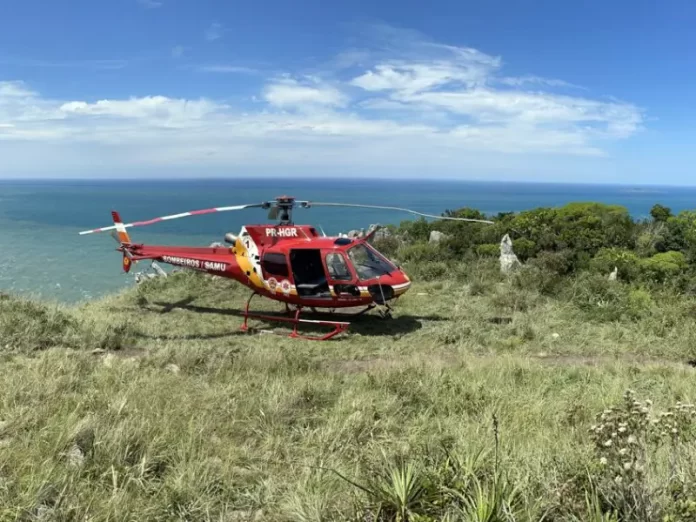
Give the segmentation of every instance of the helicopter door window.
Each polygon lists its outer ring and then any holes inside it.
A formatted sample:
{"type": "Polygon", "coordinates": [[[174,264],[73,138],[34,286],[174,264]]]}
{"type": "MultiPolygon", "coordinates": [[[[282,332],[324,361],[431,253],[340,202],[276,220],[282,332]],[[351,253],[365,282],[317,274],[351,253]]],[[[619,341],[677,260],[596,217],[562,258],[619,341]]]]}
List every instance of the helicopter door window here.
{"type": "Polygon", "coordinates": [[[348,250],[348,255],[357,273],[360,280],[367,280],[379,277],[383,275],[387,275],[396,268],[395,266],[380,255],[372,248],[365,244],[361,243],[353,247],[348,250]]]}
{"type": "Polygon", "coordinates": [[[263,256],[262,263],[263,270],[268,274],[284,277],[289,277],[289,272],[285,255],[280,253],[267,253],[263,256]]]}
{"type": "Polygon", "coordinates": [[[349,270],[344,257],[339,253],[327,253],[326,260],[327,268],[331,279],[338,281],[348,281],[352,280],[352,275],[349,270]]]}

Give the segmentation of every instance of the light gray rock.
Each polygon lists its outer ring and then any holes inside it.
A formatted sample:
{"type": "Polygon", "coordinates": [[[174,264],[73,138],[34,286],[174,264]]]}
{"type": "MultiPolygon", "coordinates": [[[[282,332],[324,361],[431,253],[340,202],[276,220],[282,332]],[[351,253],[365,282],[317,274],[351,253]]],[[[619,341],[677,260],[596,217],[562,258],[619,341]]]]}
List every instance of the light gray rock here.
{"type": "Polygon", "coordinates": [[[429,241],[431,243],[436,243],[442,241],[442,240],[447,238],[448,236],[442,232],[434,230],[430,232],[429,241]]]}
{"type": "Polygon", "coordinates": [[[505,234],[500,243],[500,268],[502,273],[509,273],[517,267],[522,265],[514,252],[512,241],[508,234],[505,234]]]}

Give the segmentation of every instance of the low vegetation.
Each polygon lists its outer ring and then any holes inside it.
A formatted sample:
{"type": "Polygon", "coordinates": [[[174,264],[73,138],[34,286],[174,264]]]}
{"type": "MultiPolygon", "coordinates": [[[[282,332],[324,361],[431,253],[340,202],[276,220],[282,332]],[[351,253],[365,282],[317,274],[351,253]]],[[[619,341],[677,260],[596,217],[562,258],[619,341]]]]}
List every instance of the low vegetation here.
{"type": "MultiPolygon", "coordinates": [[[[495,216],[495,225],[418,221],[401,224],[377,244],[411,273],[415,286],[399,301],[391,321],[368,315],[355,319],[348,333],[325,344],[263,333],[273,326],[255,321],[252,334],[239,331],[246,290],[232,282],[188,272],[146,282],[120,294],[71,308],[4,295],[0,302],[0,520],[421,521],[696,521],[696,412],[694,408],[696,349],[696,213],[673,214],[656,205],[649,220],[635,222],[622,207],[578,203],[566,207],[495,216]],[[498,269],[498,243],[507,232],[523,265],[507,276],[498,269]],[[440,242],[428,242],[432,229],[446,234],[440,242]],[[617,267],[617,281],[607,277],[617,267]]],[[[464,209],[449,214],[479,216],[477,211],[464,209]]],[[[279,311],[277,303],[259,302],[257,306],[279,311]]]]}

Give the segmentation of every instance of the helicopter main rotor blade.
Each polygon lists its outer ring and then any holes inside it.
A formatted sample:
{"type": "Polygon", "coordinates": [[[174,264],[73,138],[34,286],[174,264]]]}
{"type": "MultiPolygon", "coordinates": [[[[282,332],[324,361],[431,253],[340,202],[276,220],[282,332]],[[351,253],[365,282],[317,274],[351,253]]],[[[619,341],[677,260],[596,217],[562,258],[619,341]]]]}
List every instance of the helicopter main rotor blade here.
{"type": "MultiPolygon", "coordinates": [[[[171,215],[154,218],[149,220],[130,223],[122,225],[125,228],[140,226],[144,226],[164,221],[186,217],[213,213],[262,207],[268,205],[268,203],[256,203],[258,204],[253,204],[219,207],[207,209],[197,210],[171,215]]],[[[80,235],[95,233],[116,229],[116,225],[89,230],[79,232],[80,235]]]]}
{"type": "Polygon", "coordinates": [[[431,215],[404,208],[387,206],[366,205],[360,204],[341,203],[319,202],[309,202],[303,207],[320,206],[353,207],[375,209],[390,210],[401,211],[425,217],[428,217],[437,219],[461,221],[485,223],[488,224],[494,224],[494,222],[489,220],[484,220],[469,218],[459,218],[455,217],[431,215]]]}

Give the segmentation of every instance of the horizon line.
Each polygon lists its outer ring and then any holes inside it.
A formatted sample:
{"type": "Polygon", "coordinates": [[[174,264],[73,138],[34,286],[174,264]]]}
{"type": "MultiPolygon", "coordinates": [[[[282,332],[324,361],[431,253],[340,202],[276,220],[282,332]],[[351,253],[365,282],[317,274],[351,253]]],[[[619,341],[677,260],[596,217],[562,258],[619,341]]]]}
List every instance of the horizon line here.
{"type": "MultiPolygon", "coordinates": [[[[120,182],[124,183],[131,182],[153,181],[162,182],[193,181],[255,181],[259,179],[278,181],[317,181],[321,182],[344,181],[344,179],[339,177],[329,179],[318,176],[307,176],[279,177],[275,175],[250,175],[248,176],[186,176],[164,177],[160,176],[136,177],[101,177],[97,178],[75,177],[0,177],[0,182],[120,182]]],[[[613,182],[551,181],[488,179],[475,179],[440,177],[430,177],[426,179],[415,177],[396,178],[392,177],[365,177],[353,178],[349,181],[360,181],[437,182],[511,184],[563,185],[578,186],[644,187],[657,188],[696,188],[696,184],[681,184],[638,182],[613,182]]]]}

